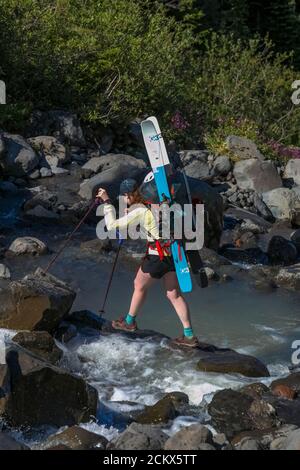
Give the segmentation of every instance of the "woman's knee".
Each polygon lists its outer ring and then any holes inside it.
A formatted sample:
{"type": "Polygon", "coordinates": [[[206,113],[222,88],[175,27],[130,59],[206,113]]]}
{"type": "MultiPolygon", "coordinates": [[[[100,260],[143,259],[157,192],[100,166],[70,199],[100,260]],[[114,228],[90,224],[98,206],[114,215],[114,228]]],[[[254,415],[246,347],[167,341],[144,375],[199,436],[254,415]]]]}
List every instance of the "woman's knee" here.
{"type": "Polygon", "coordinates": [[[145,283],[140,281],[139,279],[135,279],[134,284],[134,289],[135,291],[146,292],[147,288],[146,284],[145,283]]]}
{"type": "Polygon", "coordinates": [[[169,301],[173,302],[177,300],[180,296],[180,294],[178,290],[176,289],[172,289],[174,290],[167,290],[166,293],[166,297],[167,297],[169,301]]]}

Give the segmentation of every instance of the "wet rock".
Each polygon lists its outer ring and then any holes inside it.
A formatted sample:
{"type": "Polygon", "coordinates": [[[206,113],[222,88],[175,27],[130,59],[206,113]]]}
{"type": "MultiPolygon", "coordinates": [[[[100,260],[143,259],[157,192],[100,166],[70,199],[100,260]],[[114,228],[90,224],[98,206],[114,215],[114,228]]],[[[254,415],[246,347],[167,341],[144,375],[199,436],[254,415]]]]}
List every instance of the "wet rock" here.
{"type": "Polygon", "coordinates": [[[87,310],[83,310],[81,311],[72,312],[72,313],[66,317],[66,320],[70,323],[74,325],[78,328],[91,328],[100,331],[102,330],[105,323],[105,320],[99,315],[87,310]]]}
{"type": "Polygon", "coordinates": [[[137,416],[141,414],[147,407],[144,405],[138,403],[126,401],[118,402],[120,401],[106,401],[101,400],[99,404],[97,415],[98,421],[99,419],[101,423],[105,423],[106,426],[111,426],[117,429],[122,433],[131,423],[136,421],[137,416]]]}
{"type": "Polygon", "coordinates": [[[291,400],[295,399],[297,396],[297,395],[296,391],[292,390],[292,389],[285,385],[278,385],[273,388],[272,392],[275,396],[288,399],[291,400]]]}
{"type": "Polygon", "coordinates": [[[74,426],[59,433],[49,437],[46,441],[39,446],[39,449],[44,450],[62,445],[72,450],[105,450],[108,442],[106,438],[98,434],[93,433],[86,430],[78,426],[74,426]]]}
{"type": "Polygon", "coordinates": [[[6,287],[0,290],[0,328],[6,328],[18,330],[28,330],[47,331],[51,333],[58,325],[63,318],[69,313],[76,295],[67,284],[48,274],[45,276],[42,270],[38,269],[35,274],[29,275],[19,281],[12,282],[6,287]]]}
{"type": "Polygon", "coordinates": [[[300,159],[290,159],[287,164],[285,168],[284,174],[284,178],[291,179],[293,180],[294,184],[299,185],[300,185],[300,159]]]}
{"type": "Polygon", "coordinates": [[[10,271],[8,267],[3,264],[0,264],[0,279],[10,279],[11,277],[10,271]]]}
{"type": "Polygon", "coordinates": [[[20,332],[12,338],[12,341],[17,344],[48,362],[55,365],[59,362],[63,355],[62,350],[58,348],[56,344],[51,335],[47,332],[36,331],[34,332],[20,332]]]}
{"type": "Polygon", "coordinates": [[[6,355],[6,360],[11,378],[11,390],[4,414],[7,420],[14,426],[25,425],[29,426],[50,425],[61,427],[66,425],[70,426],[84,422],[90,421],[91,417],[96,415],[97,403],[97,391],[81,378],[72,375],[61,369],[39,360],[29,352],[15,345],[9,348],[6,355]]]}
{"type": "Polygon", "coordinates": [[[263,430],[276,427],[279,423],[274,408],[268,403],[261,400],[255,400],[249,396],[230,389],[226,389],[216,393],[208,407],[209,414],[212,418],[212,424],[218,431],[223,433],[230,438],[243,431],[254,430],[263,430]]]}
{"type": "Polygon", "coordinates": [[[167,400],[171,400],[174,406],[176,411],[181,414],[184,414],[183,410],[184,410],[189,403],[189,399],[188,395],[182,392],[178,392],[174,391],[174,392],[167,393],[163,398],[167,400]]]}
{"type": "Polygon", "coordinates": [[[264,430],[246,431],[239,434],[234,437],[231,442],[235,450],[246,450],[239,447],[247,446],[247,441],[250,441],[250,447],[253,440],[259,446],[259,450],[267,450],[272,449],[273,443],[277,440],[285,440],[287,436],[297,428],[292,425],[287,425],[277,428],[273,428],[268,430],[264,430]]]}
{"type": "Polygon", "coordinates": [[[42,255],[48,253],[48,248],[43,242],[36,238],[32,237],[22,237],[15,239],[9,247],[9,251],[17,255],[22,255],[26,254],[35,255],[42,255]]]}
{"type": "Polygon", "coordinates": [[[269,390],[267,386],[259,382],[251,384],[245,386],[240,389],[239,388],[239,392],[247,395],[254,399],[261,399],[265,394],[269,392],[269,390]]]}
{"type": "Polygon", "coordinates": [[[234,167],[234,174],[239,188],[247,190],[253,190],[259,193],[270,191],[276,188],[282,188],[282,182],[280,177],[273,162],[269,161],[262,161],[255,159],[249,159],[243,161],[237,162],[234,167]]]}
{"type": "Polygon", "coordinates": [[[201,450],[200,447],[204,444],[208,444],[212,446],[214,451],[213,443],[212,434],[206,427],[199,424],[195,424],[183,428],[167,440],[164,447],[165,450],[201,450]]]}
{"type": "Polygon", "coordinates": [[[5,175],[20,177],[28,175],[39,165],[39,157],[22,136],[6,133],[2,133],[0,136],[0,141],[4,149],[0,157],[0,167],[5,175]]]}
{"type": "Polygon", "coordinates": [[[55,332],[55,339],[62,343],[67,343],[72,340],[76,336],[78,332],[76,326],[71,324],[67,322],[62,322],[59,326],[55,332]]]}
{"type": "Polygon", "coordinates": [[[110,154],[100,158],[103,159],[103,165],[100,173],[85,181],[80,186],[79,195],[84,199],[91,200],[95,194],[96,190],[100,187],[104,187],[109,191],[111,198],[116,198],[119,194],[119,188],[121,181],[129,177],[139,179],[145,173],[146,165],[144,162],[129,155],[115,154],[110,154]]]}
{"type": "Polygon", "coordinates": [[[289,400],[285,398],[279,397],[272,395],[268,395],[268,401],[275,410],[278,418],[282,424],[286,424],[295,425],[300,428],[300,399],[289,400]]]}
{"type": "Polygon", "coordinates": [[[107,239],[103,240],[98,239],[91,240],[84,242],[82,242],[80,246],[80,250],[90,255],[94,256],[101,253],[105,253],[109,252],[113,250],[113,246],[111,240],[107,239]]]}
{"type": "Polygon", "coordinates": [[[64,145],[61,144],[56,138],[49,136],[40,136],[27,139],[28,142],[40,155],[41,160],[45,161],[46,165],[44,166],[56,167],[60,167],[66,163],[70,162],[70,156],[69,152],[64,145]]]}
{"type": "Polygon", "coordinates": [[[18,442],[7,434],[3,432],[0,431],[0,451],[12,451],[27,450],[31,450],[26,445],[18,442]]]}
{"type": "Polygon", "coordinates": [[[295,245],[297,249],[299,256],[300,254],[300,229],[298,229],[291,234],[290,238],[291,240],[295,245]]]}
{"type": "Polygon", "coordinates": [[[257,264],[266,264],[268,260],[266,255],[260,248],[256,248],[244,249],[234,247],[230,247],[225,246],[218,251],[225,257],[229,260],[236,263],[257,264]]]}
{"type": "Polygon", "coordinates": [[[206,372],[210,372],[227,374],[237,373],[249,377],[268,377],[269,373],[268,370],[262,362],[251,356],[240,354],[230,349],[226,350],[218,349],[211,353],[206,353],[204,352],[200,353],[201,357],[197,364],[197,369],[206,372]]]}
{"type": "Polygon", "coordinates": [[[162,450],[166,441],[167,441],[168,437],[162,430],[160,426],[154,425],[144,425],[136,423],[132,423],[117,439],[113,441],[112,446],[108,447],[118,450],[162,450]]]}
{"type": "Polygon", "coordinates": [[[298,257],[297,247],[291,242],[280,236],[273,236],[269,243],[268,249],[267,253],[272,264],[282,264],[287,265],[295,263],[298,257]]]}
{"type": "Polygon", "coordinates": [[[146,410],[136,417],[136,422],[140,424],[157,424],[166,423],[175,418],[178,414],[174,406],[172,399],[168,398],[164,398],[158,402],[154,405],[149,407],[148,406],[146,410]]]}
{"type": "Polygon", "coordinates": [[[281,378],[276,380],[272,382],[271,386],[271,390],[274,392],[274,391],[278,386],[282,386],[286,387],[291,391],[295,392],[297,395],[300,394],[300,373],[295,373],[291,374],[285,378],[281,378]]]}
{"type": "Polygon", "coordinates": [[[300,289],[300,265],[299,263],[292,266],[285,268],[281,269],[275,277],[274,280],[279,287],[283,287],[287,289],[299,291],[300,289]]]}
{"type": "Polygon", "coordinates": [[[231,262],[226,258],[217,253],[213,250],[206,247],[203,247],[201,251],[200,249],[200,254],[202,259],[204,263],[213,268],[216,268],[222,266],[231,266],[231,262]]]}
{"type": "Polygon", "coordinates": [[[300,208],[300,193],[296,192],[296,190],[284,188],[279,188],[263,193],[262,196],[263,200],[276,219],[285,219],[291,221],[294,217],[294,210],[300,208]]]}
{"type": "Polygon", "coordinates": [[[235,157],[242,160],[253,159],[264,160],[264,157],[258,149],[255,143],[249,139],[242,137],[232,135],[226,139],[226,143],[229,151],[234,154],[235,157]]]}

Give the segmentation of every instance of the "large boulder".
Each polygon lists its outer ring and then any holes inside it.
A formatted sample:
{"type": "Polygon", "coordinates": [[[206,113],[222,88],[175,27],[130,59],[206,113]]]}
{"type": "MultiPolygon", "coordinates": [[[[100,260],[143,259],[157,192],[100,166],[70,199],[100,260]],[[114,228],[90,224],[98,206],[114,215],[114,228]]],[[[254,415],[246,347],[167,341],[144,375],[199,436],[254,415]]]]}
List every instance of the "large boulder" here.
{"type": "Polygon", "coordinates": [[[75,146],[84,147],[86,143],[80,123],[76,115],[66,111],[58,110],[52,110],[47,112],[35,111],[31,116],[26,133],[28,137],[49,136],[56,137],[60,142],[75,146]]]}
{"type": "Polygon", "coordinates": [[[32,237],[21,237],[14,240],[9,247],[10,252],[16,255],[22,255],[26,254],[35,255],[42,255],[48,253],[48,248],[43,242],[36,238],[32,237]]]}
{"type": "Polygon", "coordinates": [[[237,162],[234,167],[234,175],[240,189],[247,190],[253,190],[259,193],[270,191],[276,188],[282,187],[282,181],[273,162],[269,161],[261,161],[254,158],[237,162]]]}
{"type": "Polygon", "coordinates": [[[33,149],[22,136],[6,133],[2,133],[0,136],[0,141],[3,149],[0,155],[0,167],[5,175],[20,177],[28,175],[39,165],[39,157],[33,149]]]}
{"type": "Polygon", "coordinates": [[[242,137],[231,135],[226,139],[226,143],[229,151],[233,154],[235,158],[242,160],[253,159],[264,160],[264,157],[259,150],[254,142],[249,139],[242,137]]]}
{"type": "Polygon", "coordinates": [[[50,275],[44,275],[43,271],[38,269],[35,274],[29,275],[19,281],[12,282],[6,287],[0,289],[0,328],[7,328],[17,330],[34,330],[51,332],[57,327],[59,323],[69,312],[75,299],[76,295],[68,285],[54,277],[50,275]]]}
{"type": "Polygon", "coordinates": [[[54,340],[51,335],[47,332],[37,331],[32,332],[28,331],[24,331],[16,334],[12,339],[12,341],[22,347],[31,352],[45,361],[55,365],[59,362],[63,355],[62,351],[56,344],[54,340]]]}
{"type": "Polygon", "coordinates": [[[197,369],[201,371],[225,374],[240,374],[249,377],[269,377],[269,372],[265,365],[255,357],[241,354],[229,349],[220,349],[216,348],[212,351],[202,351],[198,353],[200,358],[197,364],[197,369]]]}
{"type": "Polygon", "coordinates": [[[230,389],[226,389],[216,393],[208,407],[209,413],[212,419],[212,424],[219,432],[223,432],[227,437],[231,438],[235,435],[244,431],[257,430],[266,430],[271,428],[275,428],[278,424],[278,419],[276,415],[275,410],[270,404],[262,400],[257,400],[248,395],[230,389]]]}
{"type": "Polygon", "coordinates": [[[272,237],[269,243],[267,252],[269,257],[270,262],[273,264],[282,264],[287,265],[295,263],[298,257],[298,253],[297,248],[291,241],[287,240],[283,237],[278,235],[272,237]]]}
{"type": "Polygon", "coordinates": [[[92,416],[96,416],[97,404],[97,391],[82,379],[38,359],[29,352],[15,345],[11,345],[7,350],[6,359],[10,376],[10,390],[8,394],[8,399],[3,414],[10,423],[15,426],[23,425],[28,426],[51,425],[60,427],[66,425],[71,426],[84,422],[89,422],[92,416]]]}
{"type": "Polygon", "coordinates": [[[284,178],[290,179],[294,179],[293,180],[296,185],[300,185],[300,159],[290,159],[285,167],[284,178]]]}
{"type": "Polygon", "coordinates": [[[276,219],[286,219],[292,221],[295,215],[295,211],[300,211],[300,192],[296,189],[281,188],[277,188],[263,193],[262,198],[264,202],[271,211],[273,215],[276,219]]]}
{"type": "Polygon", "coordinates": [[[84,199],[92,199],[99,187],[103,187],[108,190],[111,197],[116,198],[119,193],[119,188],[121,181],[129,177],[140,179],[145,173],[146,165],[143,161],[129,155],[115,154],[112,154],[101,157],[103,160],[103,165],[100,173],[85,181],[81,184],[79,194],[84,199]]]}
{"type": "Polygon", "coordinates": [[[92,175],[96,174],[102,170],[103,166],[103,164],[102,157],[93,157],[81,167],[82,174],[84,178],[88,178],[92,175]]]}
{"type": "Polygon", "coordinates": [[[163,432],[160,426],[154,425],[144,425],[136,423],[132,423],[117,439],[113,441],[112,448],[118,450],[162,450],[164,447],[164,445],[168,438],[168,435],[163,432]]]}
{"type": "Polygon", "coordinates": [[[40,156],[41,166],[46,168],[49,167],[62,167],[66,163],[70,162],[70,154],[67,148],[58,141],[55,137],[47,136],[40,136],[27,139],[27,142],[37,151],[40,156]]]}

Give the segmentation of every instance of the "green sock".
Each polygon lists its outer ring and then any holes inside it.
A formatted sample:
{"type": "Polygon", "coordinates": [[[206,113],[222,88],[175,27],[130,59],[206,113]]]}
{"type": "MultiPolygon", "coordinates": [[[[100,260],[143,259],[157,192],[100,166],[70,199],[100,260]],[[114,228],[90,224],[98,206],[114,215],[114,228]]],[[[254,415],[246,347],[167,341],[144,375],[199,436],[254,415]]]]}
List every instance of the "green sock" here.
{"type": "Polygon", "coordinates": [[[128,325],[132,325],[135,321],[135,317],[130,315],[129,313],[128,313],[125,320],[128,325]]]}
{"type": "Polygon", "coordinates": [[[184,336],[190,338],[192,338],[194,336],[193,331],[194,330],[190,327],[188,328],[184,328],[184,336]]]}

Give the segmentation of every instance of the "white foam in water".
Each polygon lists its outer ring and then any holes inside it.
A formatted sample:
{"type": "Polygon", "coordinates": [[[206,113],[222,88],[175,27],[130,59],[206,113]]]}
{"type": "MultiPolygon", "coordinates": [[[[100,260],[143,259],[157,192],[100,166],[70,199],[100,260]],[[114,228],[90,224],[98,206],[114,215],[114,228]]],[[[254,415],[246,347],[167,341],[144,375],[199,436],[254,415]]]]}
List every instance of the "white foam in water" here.
{"type": "Polygon", "coordinates": [[[88,344],[73,343],[65,357],[65,366],[82,374],[92,385],[96,386],[101,396],[105,398],[105,390],[110,394],[106,397],[112,401],[130,401],[152,406],[166,393],[174,391],[180,391],[188,394],[191,405],[199,405],[202,401],[204,396],[210,395],[218,390],[229,387],[237,388],[245,383],[245,379],[240,376],[216,374],[207,374],[196,370],[197,359],[190,359],[184,356],[181,352],[177,352],[167,347],[163,340],[160,344],[149,340],[132,340],[119,335],[97,337],[88,344]],[[78,356],[82,361],[79,366],[78,356]]]}
{"type": "Polygon", "coordinates": [[[93,433],[98,434],[104,437],[109,441],[110,441],[116,438],[119,434],[118,430],[113,427],[108,428],[103,425],[99,425],[94,422],[89,423],[81,424],[80,427],[88,431],[93,433]]]}

